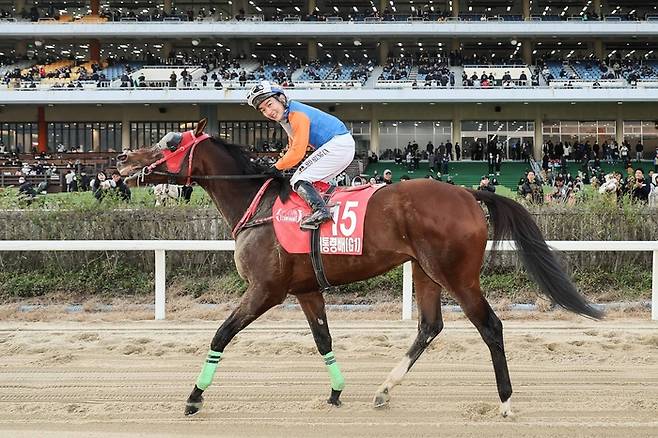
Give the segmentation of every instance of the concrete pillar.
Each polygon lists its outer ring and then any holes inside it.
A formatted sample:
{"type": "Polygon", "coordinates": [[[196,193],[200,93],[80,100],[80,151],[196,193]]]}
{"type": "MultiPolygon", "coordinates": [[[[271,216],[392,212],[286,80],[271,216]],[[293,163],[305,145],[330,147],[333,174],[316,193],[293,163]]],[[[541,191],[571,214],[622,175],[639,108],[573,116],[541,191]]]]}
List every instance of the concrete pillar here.
{"type": "Polygon", "coordinates": [[[316,6],[317,6],[316,1],[317,0],[308,0],[308,6],[307,10],[309,15],[310,15],[314,14],[316,6]]]}
{"type": "Polygon", "coordinates": [[[522,42],[522,54],[524,63],[528,65],[532,65],[533,64],[532,59],[532,53],[533,45],[531,40],[525,40],[523,41],[522,42]]]}
{"type": "Polygon", "coordinates": [[[96,62],[100,61],[101,56],[100,55],[100,43],[98,39],[94,39],[89,42],[89,61],[96,61],[96,62]]]}
{"type": "Polygon", "coordinates": [[[460,50],[460,40],[455,38],[456,39],[451,39],[450,44],[450,51],[456,51],[460,50]]]}
{"type": "Polygon", "coordinates": [[[535,125],[534,142],[532,154],[535,160],[542,160],[543,138],[543,119],[540,105],[536,103],[535,118],[535,125]]]}
{"type": "Polygon", "coordinates": [[[522,11],[523,17],[526,21],[527,20],[529,19],[531,15],[530,4],[530,0],[523,0],[522,5],[522,11]]]}
{"type": "Polygon", "coordinates": [[[100,0],[90,0],[91,15],[97,16],[99,15],[100,7],[100,0]]]}
{"type": "Polygon", "coordinates": [[[92,128],[92,138],[93,152],[101,152],[100,133],[100,128],[92,128]]]}
{"type": "Polygon", "coordinates": [[[164,0],[164,4],[163,9],[165,14],[171,14],[172,10],[172,0],[164,0]]]}
{"type": "Polygon", "coordinates": [[[378,49],[378,55],[377,60],[379,65],[385,65],[389,55],[389,42],[387,41],[380,41],[378,49]]]}
{"type": "Polygon", "coordinates": [[[459,4],[460,0],[451,0],[452,4],[452,17],[457,17],[459,16],[460,10],[459,4]]]}
{"type": "MultiPolygon", "coordinates": [[[[48,152],[48,147],[47,124],[45,117],[45,109],[42,105],[37,108],[38,114],[38,138],[37,136],[38,149],[37,147],[38,152],[48,152]]],[[[30,153],[32,148],[32,143],[24,145],[26,153],[30,153]]]]}
{"type": "Polygon", "coordinates": [[[387,8],[389,4],[387,0],[380,0],[379,5],[379,10],[380,14],[383,14],[383,11],[387,8]]]}
{"type": "Polygon", "coordinates": [[[451,141],[453,144],[453,156],[450,158],[454,160],[456,158],[455,151],[455,147],[456,143],[459,143],[461,150],[461,157],[463,160],[464,154],[464,146],[461,140],[461,130],[462,116],[461,107],[458,105],[453,105],[452,126],[452,130],[451,141]]]}
{"type": "Polygon", "coordinates": [[[169,41],[165,41],[162,43],[161,56],[165,61],[169,56],[173,47],[171,42],[169,41]]]}
{"type": "Polygon", "coordinates": [[[25,9],[26,0],[15,0],[15,9],[17,14],[20,15],[25,9]]]}
{"type": "Polygon", "coordinates": [[[599,39],[598,39],[594,41],[594,52],[596,57],[600,60],[605,60],[605,53],[604,48],[603,41],[599,39]]]}
{"type": "Polygon", "coordinates": [[[377,113],[377,106],[380,104],[374,104],[374,103],[370,105],[371,110],[371,114],[370,123],[371,124],[370,131],[370,139],[369,152],[375,152],[379,156],[380,143],[379,138],[379,116],[377,113]]]}
{"type": "MultiPolygon", "coordinates": [[[[624,118],[622,113],[623,105],[617,105],[616,129],[616,140],[620,146],[624,139],[623,130],[623,126],[624,118]]],[[[629,157],[633,156],[631,151],[629,151],[629,157]]]]}
{"type": "Polygon", "coordinates": [[[124,106],[124,111],[122,116],[121,135],[121,144],[122,150],[137,148],[141,147],[143,145],[131,145],[131,136],[130,121],[128,117],[126,110],[124,106]]]}
{"type": "Polygon", "coordinates": [[[218,104],[200,104],[199,107],[199,119],[207,118],[207,125],[205,129],[205,132],[212,136],[217,136],[219,132],[218,109],[218,104]]]}
{"type": "Polygon", "coordinates": [[[600,17],[601,15],[601,0],[593,0],[593,6],[594,12],[596,15],[600,17]]]}
{"type": "Polygon", "coordinates": [[[15,43],[15,47],[16,57],[20,57],[25,55],[27,51],[27,42],[23,40],[22,40],[15,43]]]}
{"type": "Polygon", "coordinates": [[[315,40],[309,40],[307,44],[307,62],[318,59],[318,50],[317,41],[315,40]]]}

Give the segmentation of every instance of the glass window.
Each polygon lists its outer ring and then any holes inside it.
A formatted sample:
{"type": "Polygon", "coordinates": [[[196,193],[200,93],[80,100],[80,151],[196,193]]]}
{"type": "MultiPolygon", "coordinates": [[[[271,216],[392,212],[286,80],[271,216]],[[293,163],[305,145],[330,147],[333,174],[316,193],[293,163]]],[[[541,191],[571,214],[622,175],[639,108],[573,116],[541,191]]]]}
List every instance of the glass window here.
{"type": "Polygon", "coordinates": [[[18,153],[31,152],[33,145],[35,149],[38,142],[38,127],[37,123],[27,122],[0,122],[0,150],[11,151],[17,151],[18,153]]]}
{"type": "Polygon", "coordinates": [[[47,141],[48,149],[52,151],[56,151],[61,148],[70,151],[95,152],[118,151],[122,150],[121,138],[122,122],[50,122],[47,127],[48,140],[47,141]]]}
{"type": "Polygon", "coordinates": [[[486,158],[485,153],[490,144],[492,143],[503,151],[503,158],[517,160],[522,160],[522,155],[523,145],[527,144],[531,150],[534,143],[534,121],[514,120],[510,121],[500,120],[491,120],[489,121],[462,121],[461,142],[464,156],[476,160],[482,160],[486,158]]]}
{"type": "Polygon", "coordinates": [[[420,151],[425,151],[427,143],[431,141],[435,146],[452,140],[452,125],[451,121],[380,121],[378,126],[379,132],[379,152],[380,156],[384,155],[387,150],[404,149],[410,141],[418,143],[420,151]]]}
{"type": "Polygon", "coordinates": [[[558,142],[589,142],[592,144],[597,143],[602,144],[607,141],[608,142],[614,141],[616,137],[616,121],[545,121],[542,129],[544,142],[551,140],[553,143],[558,142]]]}

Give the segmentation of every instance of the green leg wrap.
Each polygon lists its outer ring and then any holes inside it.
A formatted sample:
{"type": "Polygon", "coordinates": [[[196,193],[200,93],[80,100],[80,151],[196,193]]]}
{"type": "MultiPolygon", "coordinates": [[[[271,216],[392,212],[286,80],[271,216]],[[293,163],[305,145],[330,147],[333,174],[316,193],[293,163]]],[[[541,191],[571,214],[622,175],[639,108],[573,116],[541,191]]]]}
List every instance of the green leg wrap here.
{"type": "Polygon", "coordinates": [[[329,352],[323,356],[331,381],[331,389],[338,391],[343,391],[345,384],[344,378],[336,361],[335,356],[333,352],[329,352]]]}
{"type": "Polygon", "coordinates": [[[217,352],[210,350],[201,372],[198,377],[196,381],[196,385],[199,389],[204,390],[211,384],[219,362],[221,360],[222,352],[217,352]]]}

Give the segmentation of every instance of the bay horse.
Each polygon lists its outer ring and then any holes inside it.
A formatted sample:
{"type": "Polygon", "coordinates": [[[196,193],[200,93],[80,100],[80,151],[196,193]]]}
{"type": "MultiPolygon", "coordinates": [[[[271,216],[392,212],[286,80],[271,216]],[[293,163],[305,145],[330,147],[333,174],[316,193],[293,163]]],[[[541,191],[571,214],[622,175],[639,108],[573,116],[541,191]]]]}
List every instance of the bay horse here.
{"type": "MultiPolygon", "coordinates": [[[[547,245],[539,229],[526,209],[515,201],[492,193],[467,189],[428,179],[419,179],[388,185],[375,192],[369,202],[366,213],[363,252],[361,256],[325,255],[323,259],[327,279],[334,285],[347,284],[382,274],[407,261],[411,261],[418,314],[417,336],[406,354],[375,392],[374,407],[387,406],[393,388],[398,385],[429,344],[443,329],[441,295],[445,289],[459,304],[490,350],[503,417],[510,415],[512,389],[504,350],[502,324],[483,295],[480,286],[480,271],[483,263],[488,235],[488,224],[478,200],[487,206],[493,228],[493,241],[498,242],[509,236],[515,241],[523,264],[542,292],[555,303],[575,313],[598,319],[603,315],[580,294],[547,245]]],[[[327,322],[324,300],[308,255],[286,253],[278,242],[272,223],[245,229],[237,235],[234,258],[238,273],[247,282],[247,288],[237,307],[221,325],[212,339],[208,355],[194,387],[186,402],[185,415],[194,415],[202,408],[204,392],[211,383],[226,346],[243,329],[268,310],[284,301],[288,294],[296,296],[308,322],[319,352],[323,357],[330,376],[331,394],[328,403],[339,406],[344,380],[332,351],[332,340],[327,322]]],[[[237,224],[263,184],[265,167],[256,163],[242,147],[202,134],[205,124],[203,119],[190,134],[197,140],[177,173],[166,172],[163,148],[157,145],[122,154],[117,157],[117,167],[121,174],[130,178],[139,175],[146,183],[161,183],[172,179],[179,183],[195,181],[207,192],[225,220],[232,228],[237,224]]],[[[254,217],[269,216],[276,197],[287,198],[290,192],[289,181],[279,175],[267,188],[254,217]]]]}

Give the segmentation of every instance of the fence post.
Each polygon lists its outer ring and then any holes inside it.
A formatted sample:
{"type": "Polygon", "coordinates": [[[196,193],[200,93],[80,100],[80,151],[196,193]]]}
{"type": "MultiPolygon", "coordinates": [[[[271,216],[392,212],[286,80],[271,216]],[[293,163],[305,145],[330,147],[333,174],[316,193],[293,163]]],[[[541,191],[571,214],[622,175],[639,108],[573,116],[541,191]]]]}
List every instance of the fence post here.
{"type": "Polygon", "coordinates": [[[410,320],[412,317],[412,292],[413,288],[412,277],[412,266],[410,261],[403,263],[403,291],[402,314],[402,320],[410,320]]]}
{"type": "Polygon", "coordinates": [[[654,321],[658,320],[658,249],[653,251],[652,276],[652,305],[651,309],[652,319],[654,321]]]}
{"type": "Polygon", "coordinates": [[[165,271],[166,267],[165,258],[165,250],[155,250],[155,320],[165,320],[165,283],[166,275],[165,271]]]}

